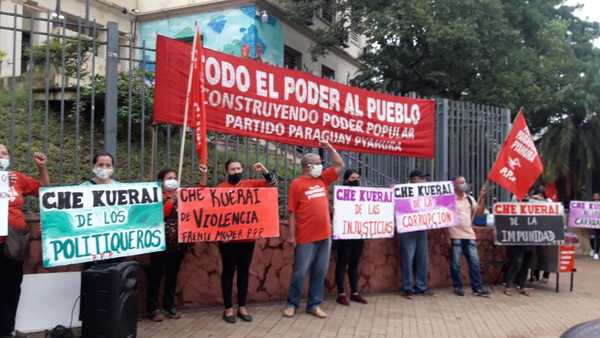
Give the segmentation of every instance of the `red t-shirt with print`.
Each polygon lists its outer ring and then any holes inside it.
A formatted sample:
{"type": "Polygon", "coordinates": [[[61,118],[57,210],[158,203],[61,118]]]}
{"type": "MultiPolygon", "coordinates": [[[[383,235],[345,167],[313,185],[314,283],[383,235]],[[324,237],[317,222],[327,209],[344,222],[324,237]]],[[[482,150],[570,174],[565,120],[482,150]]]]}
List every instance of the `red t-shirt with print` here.
{"type": "MultiPolygon", "coordinates": [[[[37,195],[40,187],[40,182],[31,177],[16,171],[12,171],[11,174],[15,176],[16,180],[10,185],[9,192],[8,217],[8,223],[11,228],[15,230],[26,230],[27,227],[23,210],[25,199],[24,197],[30,195],[37,195]]],[[[0,237],[0,243],[4,243],[5,239],[4,237],[0,237]]]]}
{"type": "Polygon", "coordinates": [[[336,181],[338,176],[335,168],[331,167],[323,171],[322,175],[316,178],[308,177],[303,175],[293,180],[290,185],[288,193],[288,208],[289,212],[295,214],[296,223],[295,228],[295,239],[298,244],[303,244],[323,240],[331,237],[331,227],[328,189],[329,185],[336,181]]]}

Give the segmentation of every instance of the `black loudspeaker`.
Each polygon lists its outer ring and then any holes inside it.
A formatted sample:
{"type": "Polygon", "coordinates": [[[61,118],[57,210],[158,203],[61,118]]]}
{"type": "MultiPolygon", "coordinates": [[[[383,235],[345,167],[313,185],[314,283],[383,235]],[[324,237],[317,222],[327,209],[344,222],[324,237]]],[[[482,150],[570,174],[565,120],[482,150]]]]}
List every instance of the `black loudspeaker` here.
{"type": "Polygon", "coordinates": [[[136,295],[138,263],[133,261],[127,261],[118,263],[97,264],[87,269],[82,272],[80,310],[80,318],[82,322],[82,338],[135,338],[137,333],[137,299],[136,295]]]}

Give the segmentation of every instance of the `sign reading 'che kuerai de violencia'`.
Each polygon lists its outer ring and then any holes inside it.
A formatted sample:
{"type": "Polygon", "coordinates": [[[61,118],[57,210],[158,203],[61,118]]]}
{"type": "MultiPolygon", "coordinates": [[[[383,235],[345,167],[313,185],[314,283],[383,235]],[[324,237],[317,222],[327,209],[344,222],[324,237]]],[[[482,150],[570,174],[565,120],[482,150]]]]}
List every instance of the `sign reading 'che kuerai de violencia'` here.
{"type": "Polygon", "coordinates": [[[564,241],[564,211],[561,203],[497,203],[493,205],[494,215],[494,221],[496,229],[496,244],[501,245],[557,245],[564,241]]]}
{"type": "Polygon", "coordinates": [[[252,240],[262,238],[279,236],[279,221],[278,192],[276,188],[182,188],[178,190],[179,243],[188,243],[210,241],[252,240]]]}
{"type": "Polygon", "coordinates": [[[165,250],[165,239],[163,213],[162,192],[158,182],[146,183],[67,186],[40,189],[40,210],[42,237],[43,265],[49,267],[80,263],[141,254],[165,250]]]}

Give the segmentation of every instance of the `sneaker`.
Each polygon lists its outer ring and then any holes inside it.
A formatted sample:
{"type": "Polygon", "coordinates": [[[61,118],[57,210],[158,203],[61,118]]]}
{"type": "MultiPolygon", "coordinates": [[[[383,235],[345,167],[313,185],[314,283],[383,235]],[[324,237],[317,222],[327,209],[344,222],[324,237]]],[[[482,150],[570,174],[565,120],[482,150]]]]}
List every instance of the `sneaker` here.
{"type": "Polygon", "coordinates": [[[233,314],[228,316],[224,310],[222,317],[224,321],[230,324],[235,324],[236,322],[236,316],[233,314]]]}
{"type": "Polygon", "coordinates": [[[336,300],[337,303],[345,306],[349,306],[350,304],[346,295],[344,294],[339,294],[336,300]]]}
{"type": "Polygon", "coordinates": [[[284,310],[283,312],[283,316],[289,318],[294,317],[296,312],[296,311],[295,307],[291,306],[287,306],[284,310]]]}
{"type": "Polygon", "coordinates": [[[544,277],[543,277],[540,282],[540,283],[545,284],[549,282],[549,279],[544,277]]]}
{"type": "Polygon", "coordinates": [[[479,297],[490,297],[490,291],[486,289],[483,289],[472,292],[474,293],[472,294],[479,297]]]}
{"type": "Polygon", "coordinates": [[[318,318],[325,319],[323,318],[327,318],[327,314],[317,306],[317,307],[314,308],[310,310],[307,310],[307,313],[312,315],[318,318]]]}
{"type": "Polygon", "coordinates": [[[595,250],[593,249],[591,250],[590,251],[590,255],[589,253],[590,257],[593,257],[595,253],[595,250]]]}
{"type": "Polygon", "coordinates": [[[154,310],[150,315],[150,320],[152,320],[154,322],[161,322],[165,319],[161,311],[159,310],[154,310]]]}
{"type": "Polygon", "coordinates": [[[600,257],[596,252],[593,257],[594,260],[599,260],[600,258],[600,257]]]}
{"type": "Polygon", "coordinates": [[[461,297],[465,295],[465,293],[463,289],[458,288],[454,288],[454,294],[458,296],[462,296],[461,297]]]}
{"type": "Polygon", "coordinates": [[[363,298],[360,294],[356,293],[351,295],[350,300],[356,302],[364,304],[368,304],[367,300],[363,298]]]}
{"type": "Polygon", "coordinates": [[[174,308],[167,311],[167,317],[171,319],[180,319],[181,317],[181,315],[177,312],[175,308],[174,308]]]}
{"type": "Polygon", "coordinates": [[[427,296],[434,297],[435,295],[435,293],[429,289],[428,289],[423,292],[417,294],[423,296],[427,296]]]}
{"type": "Polygon", "coordinates": [[[414,299],[414,294],[413,294],[410,292],[403,291],[401,294],[405,299],[412,300],[414,299]]]}

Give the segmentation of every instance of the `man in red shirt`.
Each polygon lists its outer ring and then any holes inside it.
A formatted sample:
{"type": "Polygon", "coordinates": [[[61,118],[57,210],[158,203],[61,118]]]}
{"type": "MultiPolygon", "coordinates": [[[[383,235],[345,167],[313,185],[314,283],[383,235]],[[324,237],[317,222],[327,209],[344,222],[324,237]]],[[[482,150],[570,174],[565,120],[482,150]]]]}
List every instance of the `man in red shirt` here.
{"type": "Polygon", "coordinates": [[[331,226],[329,206],[328,187],[337,180],[344,167],[344,163],[341,157],[328,141],[321,140],[321,146],[329,152],[333,162],[333,166],[323,170],[322,159],[318,154],[309,153],[305,154],[301,162],[303,174],[291,182],[288,194],[289,228],[290,242],[296,244],[295,251],[294,268],[288,293],[287,305],[283,313],[287,317],[293,317],[299,305],[306,274],[310,272],[309,291],[306,312],[320,318],[327,318],[326,313],[320,309],[324,294],[324,281],[328,268],[331,249],[331,226]]]}

